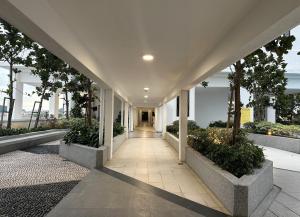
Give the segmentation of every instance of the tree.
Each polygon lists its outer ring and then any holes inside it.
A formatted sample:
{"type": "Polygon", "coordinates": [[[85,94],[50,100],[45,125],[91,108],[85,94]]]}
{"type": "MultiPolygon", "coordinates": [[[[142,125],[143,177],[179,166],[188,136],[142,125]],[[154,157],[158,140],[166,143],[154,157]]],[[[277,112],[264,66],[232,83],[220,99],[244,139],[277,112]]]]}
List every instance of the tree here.
{"type": "Polygon", "coordinates": [[[236,138],[240,129],[241,111],[240,90],[241,86],[245,87],[254,97],[250,99],[249,105],[254,105],[260,108],[260,111],[265,107],[266,103],[270,103],[270,95],[277,96],[283,93],[286,83],[284,75],[286,64],[282,56],[287,53],[292,48],[292,44],[295,39],[295,36],[283,35],[267,44],[263,47],[246,56],[246,57],[236,62],[233,66],[234,67],[233,80],[234,95],[235,101],[233,131],[233,144],[236,144],[236,138]]]}
{"type": "Polygon", "coordinates": [[[288,53],[288,51],[292,48],[292,44],[296,37],[292,36],[283,35],[267,44],[262,48],[257,50],[251,54],[251,58],[248,59],[251,60],[246,63],[246,69],[243,81],[242,82],[242,86],[248,90],[253,97],[250,97],[250,101],[248,105],[253,107],[254,109],[255,120],[261,121],[265,119],[265,106],[274,106],[276,100],[279,96],[284,94],[285,87],[287,83],[287,79],[285,77],[286,68],[286,64],[283,58],[283,55],[288,53]]]}
{"type": "Polygon", "coordinates": [[[278,97],[275,104],[276,114],[276,121],[283,123],[294,123],[297,116],[299,116],[300,112],[300,94],[298,93],[296,94],[283,94],[278,97]]]}
{"type": "Polygon", "coordinates": [[[42,47],[36,43],[33,43],[33,48],[27,57],[26,66],[30,66],[34,68],[31,70],[32,74],[39,77],[41,81],[41,85],[37,87],[35,93],[40,97],[40,101],[36,118],[34,128],[38,127],[39,120],[43,102],[43,100],[49,100],[50,96],[57,91],[57,89],[61,88],[63,84],[59,80],[59,71],[62,67],[63,62],[56,56],[51,53],[46,49],[42,47]]]}
{"type": "Polygon", "coordinates": [[[59,77],[62,82],[63,88],[62,86],[62,91],[64,94],[64,99],[66,107],[66,119],[69,119],[69,97],[68,93],[71,92],[76,92],[77,88],[76,83],[74,83],[74,79],[72,79],[72,77],[78,75],[79,73],[73,68],[69,65],[67,64],[63,64],[61,69],[59,77]]]}
{"type": "Polygon", "coordinates": [[[24,63],[24,59],[23,55],[25,50],[29,48],[31,44],[31,40],[26,36],[4,20],[0,18],[0,61],[6,61],[9,65],[9,82],[8,87],[6,91],[4,91],[8,96],[10,98],[8,115],[7,128],[11,128],[11,123],[13,111],[14,103],[13,97],[14,93],[14,89],[13,87],[16,80],[16,74],[21,72],[13,66],[24,63]]]}
{"type": "Polygon", "coordinates": [[[94,89],[93,84],[95,83],[84,75],[79,73],[74,73],[69,85],[69,91],[73,92],[73,96],[72,99],[74,100],[75,104],[75,109],[72,109],[72,114],[77,116],[77,117],[82,115],[81,112],[82,109],[85,109],[87,123],[90,127],[92,124],[92,104],[96,97],[94,94],[94,89]]]}

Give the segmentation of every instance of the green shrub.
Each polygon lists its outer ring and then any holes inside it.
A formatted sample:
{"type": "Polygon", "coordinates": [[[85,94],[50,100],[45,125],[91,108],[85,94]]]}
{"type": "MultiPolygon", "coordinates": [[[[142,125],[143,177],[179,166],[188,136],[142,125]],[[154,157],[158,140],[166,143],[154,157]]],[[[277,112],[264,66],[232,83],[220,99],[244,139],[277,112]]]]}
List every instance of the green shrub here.
{"type": "Polygon", "coordinates": [[[121,125],[121,123],[115,121],[113,125],[113,137],[115,137],[124,133],[124,128],[125,130],[124,126],[121,125]]]}
{"type": "Polygon", "coordinates": [[[236,145],[232,146],[229,138],[232,134],[231,130],[222,129],[216,130],[216,128],[210,128],[206,129],[202,129],[194,130],[188,138],[188,145],[208,158],[218,165],[218,166],[227,171],[238,177],[240,177],[247,174],[251,174],[255,168],[260,168],[265,159],[264,157],[263,150],[257,146],[247,139],[245,133],[241,130],[238,136],[238,141],[236,145]]]}
{"type": "Polygon", "coordinates": [[[65,135],[63,140],[64,140],[66,144],[77,143],[83,145],[85,145],[98,148],[99,146],[99,130],[98,125],[96,121],[93,121],[92,126],[88,126],[85,120],[86,119],[77,118],[71,119],[72,121],[69,122],[70,131],[65,135]]]}
{"type": "MultiPolygon", "coordinates": [[[[179,120],[177,120],[173,122],[172,125],[168,125],[166,128],[167,132],[168,132],[176,136],[177,137],[178,137],[179,131],[179,120]]],[[[200,128],[195,121],[189,120],[188,121],[187,126],[188,130],[188,134],[193,131],[200,128]]]]}
{"type": "Polygon", "coordinates": [[[39,127],[37,128],[33,128],[28,130],[27,128],[11,128],[13,129],[0,128],[0,137],[5,136],[17,135],[22,134],[33,132],[44,131],[44,130],[48,130],[51,128],[47,127],[39,127]]]}
{"type": "Polygon", "coordinates": [[[264,122],[249,122],[244,124],[244,128],[248,131],[247,132],[262,134],[268,134],[269,131],[270,133],[271,131],[272,135],[279,136],[288,137],[292,137],[299,138],[300,136],[300,126],[296,125],[285,125],[278,123],[273,123],[262,121],[264,122]]]}
{"type": "MultiPolygon", "coordinates": [[[[210,123],[209,126],[210,127],[222,128],[226,128],[227,126],[227,122],[226,122],[219,120],[220,121],[215,121],[210,123]]],[[[234,125],[233,124],[232,122],[229,122],[229,126],[230,128],[234,125]]]]}

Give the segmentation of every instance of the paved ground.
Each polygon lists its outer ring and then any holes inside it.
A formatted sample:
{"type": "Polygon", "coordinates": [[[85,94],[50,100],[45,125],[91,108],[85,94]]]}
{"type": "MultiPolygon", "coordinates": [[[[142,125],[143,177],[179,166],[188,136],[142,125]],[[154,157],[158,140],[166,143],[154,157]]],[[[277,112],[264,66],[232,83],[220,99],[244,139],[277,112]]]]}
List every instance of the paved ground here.
{"type": "Polygon", "coordinates": [[[27,216],[35,216],[33,217],[43,216],[51,210],[82,178],[88,174],[89,170],[71,162],[65,160],[57,155],[58,147],[58,142],[53,142],[22,151],[17,151],[5,154],[0,156],[0,217],[27,216]]]}
{"type": "Polygon", "coordinates": [[[264,153],[267,159],[273,161],[273,166],[276,168],[294,171],[300,172],[300,155],[295,153],[290,152],[274,148],[261,146],[264,150],[264,153]]]}
{"type": "Polygon", "coordinates": [[[266,158],[273,161],[274,169],[274,184],[278,186],[282,189],[277,197],[270,207],[265,217],[300,217],[300,159],[300,155],[293,153],[273,148],[263,147],[266,158]]]}
{"type": "Polygon", "coordinates": [[[114,155],[112,160],[107,163],[106,167],[149,184],[177,195],[226,213],[229,213],[203,182],[186,164],[178,165],[178,155],[174,149],[164,140],[160,138],[131,138],[124,142],[114,155]]]}
{"type": "Polygon", "coordinates": [[[225,214],[178,196],[139,181],[108,169],[104,168],[103,170],[99,171],[94,170],[77,185],[46,217],[135,217],[226,217],[225,214]]]}

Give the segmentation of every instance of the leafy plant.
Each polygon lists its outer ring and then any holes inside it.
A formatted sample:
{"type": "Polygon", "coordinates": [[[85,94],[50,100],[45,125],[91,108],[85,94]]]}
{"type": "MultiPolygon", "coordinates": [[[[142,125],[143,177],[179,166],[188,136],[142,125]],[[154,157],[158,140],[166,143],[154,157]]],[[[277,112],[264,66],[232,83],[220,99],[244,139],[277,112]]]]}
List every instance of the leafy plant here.
{"type": "MultiPolygon", "coordinates": [[[[227,122],[226,122],[219,120],[217,121],[211,122],[209,125],[209,127],[212,127],[225,128],[227,127],[227,122]]],[[[232,122],[229,122],[229,128],[231,128],[233,124],[232,122]]]]}
{"type": "Polygon", "coordinates": [[[13,101],[14,89],[13,87],[16,80],[16,74],[22,72],[13,66],[20,64],[23,64],[24,59],[23,55],[25,50],[31,47],[31,41],[28,37],[11,25],[4,20],[0,18],[0,61],[8,62],[9,66],[9,83],[7,89],[4,91],[8,96],[11,100],[9,102],[9,108],[8,115],[7,128],[11,128],[11,123],[13,111],[14,103],[13,101]]]}
{"type": "MultiPolygon", "coordinates": [[[[178,137],[179,129],[179,121],[177,120],[173,122],[172,125],[168,125],[166,129],[167,131],[168,132],[176,136],[177,137],[178,137]]],[[[188,134],[194,130],[198,129],[200,128],[195,121],[189,120],[188,121],[187,126],[188,130],[188,134]]]]}
{"type": "Polygon", "coordinates": [[[99,130],[97,122],[92,122],[92,127],[87,124],[85,119],[74,119],[69,123],[70,125],[70,131],[65,135],[63,140],[67,143],[65,144],[77,143],[83,145],[85,145],[98,148],[99,146],[99,130]]]}
{"type": "Polygon", "coordinates": [[[115,121],[113,125],[113,137],[115,137],[124,133],[125,128],[120,124],[122,123],[120,123],[116,121],[115,121]]]}
{"type": "Polygon", "coordinates": [[[241,131],[239,132],[238,137],[237,143],[233,146],[231,142],[228,138],[232,138],[232,130],[213,128],[206,129],[198,129],[193,131],[188,137],[188,145],[205,156],[211,160],[223,169],[229,172],[238,177],[249,174],[253,172],[255,168],[260,168],[265,159],[264,157],[263,150],[257,146],[247,139],[246,135],[241,131]]]}
{"type": "Polygon", "coordinates": [[[17,135],[33,132],[43,131],[51,129],[52,128],[46,127],[38,127],[36,128],[29,129],[27,128],[10,128],[12,129],[5,128],[7,129],[3,128],[0,128],[0,137],[5,136],[17,135]]]}
{"type": "Polygon", "coordinates": [[[298,125],[285,125],[278,123],[274,123],[268,122],[262,121],[264,122],[249,122],[244,124],[245,129],[249,132],[252,133],[262,134],[266,134],[270,131],[272,135],[277,136],[289,137],[300,138],[300,126],[298,125]]]}

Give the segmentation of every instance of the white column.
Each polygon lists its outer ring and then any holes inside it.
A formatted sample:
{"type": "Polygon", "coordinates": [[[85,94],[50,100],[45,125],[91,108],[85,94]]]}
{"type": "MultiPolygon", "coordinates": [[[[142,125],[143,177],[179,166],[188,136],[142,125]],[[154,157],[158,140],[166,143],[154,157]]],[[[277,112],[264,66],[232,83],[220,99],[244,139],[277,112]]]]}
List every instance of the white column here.
{"type": "Polygon", "coordinates": [[[162,109],[162,135],[164,139],[165,137],[166,132],[167,120],[167,104],[165,104],[167,103],[163,104],[162,109]]]}
{"type": "Polygon", "coordinates": [[[124,103],[122,99],[121,104],[121,125],[124,126],[124,103]]]}
{"type": "Polygon", "coordinates": [[[109,89],[106,89],[105,92],[105,104],[104,102],[105,110],[105,125],[104,141],[104,145],[108,147],[108,160],[112,159],[113,151],[113,124],[114,106],[114,94],[113,90],[109,89]]]}
{"type": "Polygon", "coordinates": [[[155,131],[158,132],[159,131],[158,126],[159,122],[158,121],[158,111],[159,111],[158,107],[155,107],[154,112],[155,113],[154,124],[155,131]]]}
{"type": "Polygon", "coordinates": [[[21,119],[23,116],[23,86],[24,86],[22,82],[20,82],[16,81],[14,85],[14,97],[15,101],[14,104],[13,119],[21,119]]]}
{"type": "Polygon", "coordinates": [[[179,102],[179,161],[181,162],[185,161],[185,151],[187,144],[187,107],[188,99],[187,101],[188,95],[187,97],[188,91],[186,90],[182,90],[180,91],[179,102]]]}
{"type": "Polygon", "coordinates": [[[59,94],[57,91],[55,94],[54,92],[50,98],[49,103],[49,115],[53,115],[56,118],[58,118],[59,110],[59,94]]]}
{"type": "Polygon", "coordinates": [[[128,123],[129,119],[128,118],[128,102],[125,102],[124,105],[124,121],[125,133],[127,139],[128,137],[129,128],[128,123]]]}
{"type": "Polygon", "coordinates": [[[134,130],[134,117],[133,106],[130,106],[130,132],[133,132],[134,130]]]}
{"type": "Polygon", "coordinates": [[[151,127],[153,123],[152,122],[152,110],[148,110],[148,123],[151,127]]]}
{"type": "Polygon", "coordinates": [[[272,106],[268,106],[267,108],[266,106],[266,121],[273,123],[277,122],[276,121],[276,111],[272,106]]]}
{"type": "Polygon", "coordinates": [[[104,105],[105,99],[104,101],[105,96],[105,92],[103,88],[100,88],[100,92],[99,97],[100,95],[99,101],[100,99],[99,114],[99,142],[101,146],[104,142],[104,124],[105,118],[104,120],[105,113],[104,115],[105,108],[104,110],[104,105]]]}

